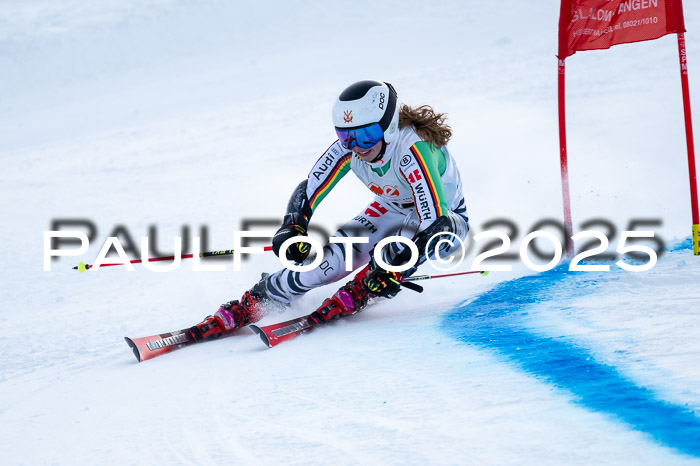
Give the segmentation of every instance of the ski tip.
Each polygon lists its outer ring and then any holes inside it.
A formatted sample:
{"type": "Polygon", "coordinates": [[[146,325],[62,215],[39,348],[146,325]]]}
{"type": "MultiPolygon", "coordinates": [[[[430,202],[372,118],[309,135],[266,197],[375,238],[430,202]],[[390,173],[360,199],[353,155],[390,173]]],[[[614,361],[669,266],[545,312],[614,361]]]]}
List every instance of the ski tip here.
{"type": "Polygon", "coordinates": [[[134,354],[138,362],[141,362],[141,358],[140,353],[136,345],[130,338],[126,337],[124,337],[126,341],[130,348],[132,348],[134,354]]]}
{"type": "Polygon", "coordinates": [[[248,326],[255,334],[259,335],[264,344],[266,344],[270,349],[272,346],[270,343],[269,339],[265,333],[257,326],[252,324],[248,326]]]}

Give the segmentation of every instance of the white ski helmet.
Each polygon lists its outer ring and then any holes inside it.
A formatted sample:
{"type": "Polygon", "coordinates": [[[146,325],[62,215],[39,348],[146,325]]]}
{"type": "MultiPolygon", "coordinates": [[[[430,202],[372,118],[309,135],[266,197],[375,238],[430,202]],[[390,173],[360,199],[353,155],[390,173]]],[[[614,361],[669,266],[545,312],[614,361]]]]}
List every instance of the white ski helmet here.
{"type": "Polygon", "coordinates": [[[340,95],[333,106],[332,116],[334,125],[339,138],[344,147],[351,150],[356,144],[365,149],[370,147],[382,140],[388,145],[394,142],[399,132],[398,124],[399,120],[399,104],[397,100],[397,93],[391,84],[373,80],[364,80],[355,83],[346,88],[340,95]]]}

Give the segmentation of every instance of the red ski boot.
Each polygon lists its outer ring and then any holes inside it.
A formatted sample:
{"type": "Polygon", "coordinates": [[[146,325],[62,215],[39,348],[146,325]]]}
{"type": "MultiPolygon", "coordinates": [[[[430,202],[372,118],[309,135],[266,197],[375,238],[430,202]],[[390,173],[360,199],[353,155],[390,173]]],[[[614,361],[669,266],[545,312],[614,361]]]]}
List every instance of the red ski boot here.
{"type": "Polygon", "coordinates": [[[366,275],[368,271],[368,266],[355,276],[352,280],[342,287],[330,298],[326,299],[316,311],[310,315],[317,323],[322,324],[330,320],[353,314],[362,310],[366,307],[370,298],[375,296],[369,292],[366,286],[362,284],[362,280],[366,275]]]}
{"type": "Polygon", "coordinates": [[[214,339],[226,334],[233,332],[238,329],[251,323],[257,322],[265,316],[268,312],[265,305],[272,299],[268,297],[265,285],[265,276],[250,290],[245,292],[243,296],[240,300],[234,300],[222,305],[214,314],[205,318],[203,322],[189,329],[195,341],[214,339]]]}

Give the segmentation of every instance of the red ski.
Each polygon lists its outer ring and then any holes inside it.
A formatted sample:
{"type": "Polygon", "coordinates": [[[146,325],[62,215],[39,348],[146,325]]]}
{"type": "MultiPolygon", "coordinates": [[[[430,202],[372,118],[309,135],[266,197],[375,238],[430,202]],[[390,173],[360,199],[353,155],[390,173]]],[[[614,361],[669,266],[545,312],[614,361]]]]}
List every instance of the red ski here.
{"type": "Polygon", "coordinates": [[[248,326],[255,333],[259,335],[261,339],[267,346],[271,348],[284,341],[289,340],[301,334],[312,330],[320,326],[309,314],[298,318],[262,327],[252,324],[248,326]]]}
{"type": "Polygon", "coordinates": [[[125,337],[126,342],[132,349],[136,357],[139,362],[144,361],[175,350],[196,342],[189,328],[178,331],[133,339],[125,337]]]}

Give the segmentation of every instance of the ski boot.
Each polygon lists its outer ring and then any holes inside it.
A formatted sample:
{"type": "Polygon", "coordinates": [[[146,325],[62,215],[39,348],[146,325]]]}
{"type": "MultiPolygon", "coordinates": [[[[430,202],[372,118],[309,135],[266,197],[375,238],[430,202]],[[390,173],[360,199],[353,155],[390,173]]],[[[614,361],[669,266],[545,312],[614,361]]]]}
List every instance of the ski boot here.
{"type": "Polygon", "coordinates": [[[310,315],[319,324],[324,324],[329,321],[335,319],[360,312],[368,305],[369,299],[374,297],[362,282],[368,271],[368,267],[366,267],[349,282],[338,290],[331,298],[327,298],[317,310],[310,315]]]}
{"type": "Polygon", "coordinates": [[[274,300],[268,296],[266,285],[267,274],[263,274],[262,279],[252,288],[244,293],[240,300],[234,300],[224,304],[212,315],[208,316],[200,323],[190,328],[190,332],[196,341],[215,339],[239,329],[244,326],[258,321],[264,317],[268,311],[267,306],[274,300]]]}

